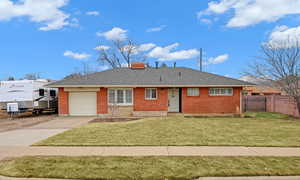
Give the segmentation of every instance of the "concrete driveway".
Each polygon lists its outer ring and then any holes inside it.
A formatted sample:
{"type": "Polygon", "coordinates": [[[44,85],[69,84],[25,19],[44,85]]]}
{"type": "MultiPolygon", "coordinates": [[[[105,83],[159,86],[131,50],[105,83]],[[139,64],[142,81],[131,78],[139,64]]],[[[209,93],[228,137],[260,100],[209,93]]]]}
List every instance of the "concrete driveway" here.
{"type": "Polygon", "coordinates": [[[49,137],[65,131],[85,124],[94,119],[96,117],[59,117],[47,122],[17,130],[14,130],[0,133],[0,146],[29,146],[41,140],[45,139],[49,137]]]}

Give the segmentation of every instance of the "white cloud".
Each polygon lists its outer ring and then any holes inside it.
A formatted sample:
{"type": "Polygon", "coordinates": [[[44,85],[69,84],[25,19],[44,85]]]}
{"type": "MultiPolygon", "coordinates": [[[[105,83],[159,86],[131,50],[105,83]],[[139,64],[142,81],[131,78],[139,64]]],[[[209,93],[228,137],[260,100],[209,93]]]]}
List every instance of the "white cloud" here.
{"type": "Polygon", "coordinates": [[[89,11],[85,13],[87,14],[85,15],[94,16],[99,16],[101,14],[97,11],[89,11]]]}
{"type": "Polygon", "coordinates": [[[205,18],[201,18],[200,21],[201,22],[204,24],[212,24],[214,22],[212,20],[205,18]]]}
{"type": "Polygon", "coordinates": [[[284,25],[282,26],[277,26],[271,33],[269,39],[269,43],[276,46],[287,46],[294,45],[300,41],[300,26],[296,27],[289,28],[289,27],[284,25]],[[290,43],[288,44],[285,43],[290,43]]]}
{"type": "Polygon", "coordinates": [[[133,54],[140,54],[138,53],[149,51],[155,47],[156,47],[156,45],[152,43],[148,43],[146,44],[142,44],[137,46],[133,46],[127,45],[123,47],[123,49],[125,52],[130,50],[133,54]]]}
{"type": "Polygon", "coordinates": [[[157,47],[152,50],[148,55],[148,57],[155,58],[156,58],[162,61],[172,60],[185,59],[189,59],[197,57],[199,55],[199,51],[196,49],[185,50],[170,52],[179,46],[179,43],[175,43],[165,47],[157,47]]]}
{"type": "Polygon", "coordinates": [[[115,40],[123,41],[127,39],[127,30],[121,29],[123,28],[116,27],[112,28],[110,31],[104,32],[99,32],[98,31],[97,36],[103,37],[108,40],[110,40],[117,41],[115,40]]]}
{"type": "Polygon", "coordinates": [[[99,66],[98,69],[100,71],[104,71],[109,69],[111,68],[107,65],[102,65],[104,66],[99,66]]]}
{"type": "Polygon", "coordinates": [[[272,22],[276,21],[281,18],[285,17],[286,15],[299,14],[300,12],[300,0],[221,0],[219,1],[213,1],[208,3],[208,7],[206,10],[198,12],[198,17],[199,19],[205,16],[215,14],[222,14],[232,9],[234,10],[234,15],[227,24],[228,27],[243,27],[257,24],[263,22],[272,22]]]}
{"type": "Polygon", "coordinates": [[[103,50],[107,50],[111,48],[109,46],[101,45],[99,46],[98,46],[95,48],[93,49],[99,51],[103,50]]]}
{"type": "Polygon", "coordinates": [[[219,64],[224,62],[228,60],[229,59],[229,55],[227,54],[223,54],[225,55],[221,55],[213,58],[209,58],[207,62],[204,62],[204,65],[215,64],[219,64]]]}
{"type": "Polygon", "coordinates": [[[4,20],[8,21],[14,18],[21,17],[28,17],[30,21],[40,23],[41,23],[45,26],[38,28],[43,31],[55,30],[60,29],[71,24],[68,21],[70,15],[64,12],[60,9],[68,4],[68,0],[20,0],[16,2],[11,0],[0,0],[0,20],[5,21],[4,20]]]}
{"type": "Polygon", "coordinates": [[[76,27],[80,26],[79,25],[79,20],[76,18],[72,18],[69,24],[69,26],[76,27]]]}
{"type": "Polygon", "coordinates": [[[139,52],[144,51],[148,51],[154,48],[155,46],[156,48],[156,45],[152,43],[146,43],[148,44],[143,44],[139,45],[137,49],[138,49],[139,52]]]}
{"type": "Polygon", "coordinates": [[[78,53],[67,50],[67,51],[64,52],[64,56],[69,57],[71,58],[80,60],[89,58],[91,55],[86,53],[78,53]]]}
{"type": "Polygon", "coordinates": [[[150,28],[145,31],[147,32],[157,32],[161,31],[166,28],[166,25],[161,25],[161,26],[150,28]]]}

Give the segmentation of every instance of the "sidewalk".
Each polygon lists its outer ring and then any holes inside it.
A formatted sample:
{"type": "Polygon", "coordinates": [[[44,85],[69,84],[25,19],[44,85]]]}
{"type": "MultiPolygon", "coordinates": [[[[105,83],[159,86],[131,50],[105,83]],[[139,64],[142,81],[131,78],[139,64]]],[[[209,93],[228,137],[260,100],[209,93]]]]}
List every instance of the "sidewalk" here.
{"type": "Polygon", "coordinates": [[[201,147],[185,146],[163,146],[155,147],[151,146],[127,147],[0,147],[0,159],[7,157],[33,156],[38,155],[51,156],[55,155],[68,156],[300,156],[300,148],[293,148],[271,147],[221,147],[205,146],[201,147]]]}
{"type": "MultiPolygon", "coordinates": [[[[252,176],[254,177],[202,177],[195,180],[299,180],[300,178],[300,176],[254,176],[256,177],[252,176]]],[[[33,178],[13,178],[0,176],[0,180],[68,180],[66,179],[51,179],[33,178]]]]}
{"type": "MultiPolygon", "coordinates": [[[[56,155],[69,156],[300,156],[300,148],[290,148],[268,147],[219,147],[205,146],[201,147],[183,146],[168,146],[152,147],[148,146],[144,147],[138,146],[140,147],[0,147],[0,160],[9,157],[32,156],[39,155],[52,156],[56,155]]],[[[263,176],[259,177],[205,177],[199,178],[196,180],[300,180],[300,176],[280,176],[266,177],[263,176]]],[[[50,179],[20,178],[12,178],[0,176],[0,180],[50,180],[50,179]]],[[[52,180],[60,180],[58,179],[51,179],[52,180]]]]}

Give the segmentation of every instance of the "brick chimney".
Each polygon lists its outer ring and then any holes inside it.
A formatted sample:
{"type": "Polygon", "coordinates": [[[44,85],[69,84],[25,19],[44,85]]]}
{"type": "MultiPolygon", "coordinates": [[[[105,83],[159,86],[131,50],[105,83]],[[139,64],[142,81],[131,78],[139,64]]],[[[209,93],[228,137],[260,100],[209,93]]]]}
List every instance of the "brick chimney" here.
{"type": "Polygon", "coordinates": [[[145,69],[146,66],[145,65],[143,62],[134,62],[130,64],[130,68],[133,69],[145,69]]]}

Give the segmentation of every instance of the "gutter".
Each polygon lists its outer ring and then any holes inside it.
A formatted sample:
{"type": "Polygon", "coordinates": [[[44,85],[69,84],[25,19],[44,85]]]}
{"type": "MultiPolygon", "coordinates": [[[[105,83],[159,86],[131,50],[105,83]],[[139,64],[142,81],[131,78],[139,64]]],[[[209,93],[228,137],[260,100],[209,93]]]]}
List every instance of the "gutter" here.
{"type": "Polygon", "coordinates": [[[252,87],[257,85],[252,84],[254,85],[248,84],[250,85],[45,85],[45,87],[54,88],[74,87],[79,88],[89,87],[106,88],[125,88],[132,87],[130,88],[145,87],[171,87],[169,88],[174,87],[252,87]]]}

